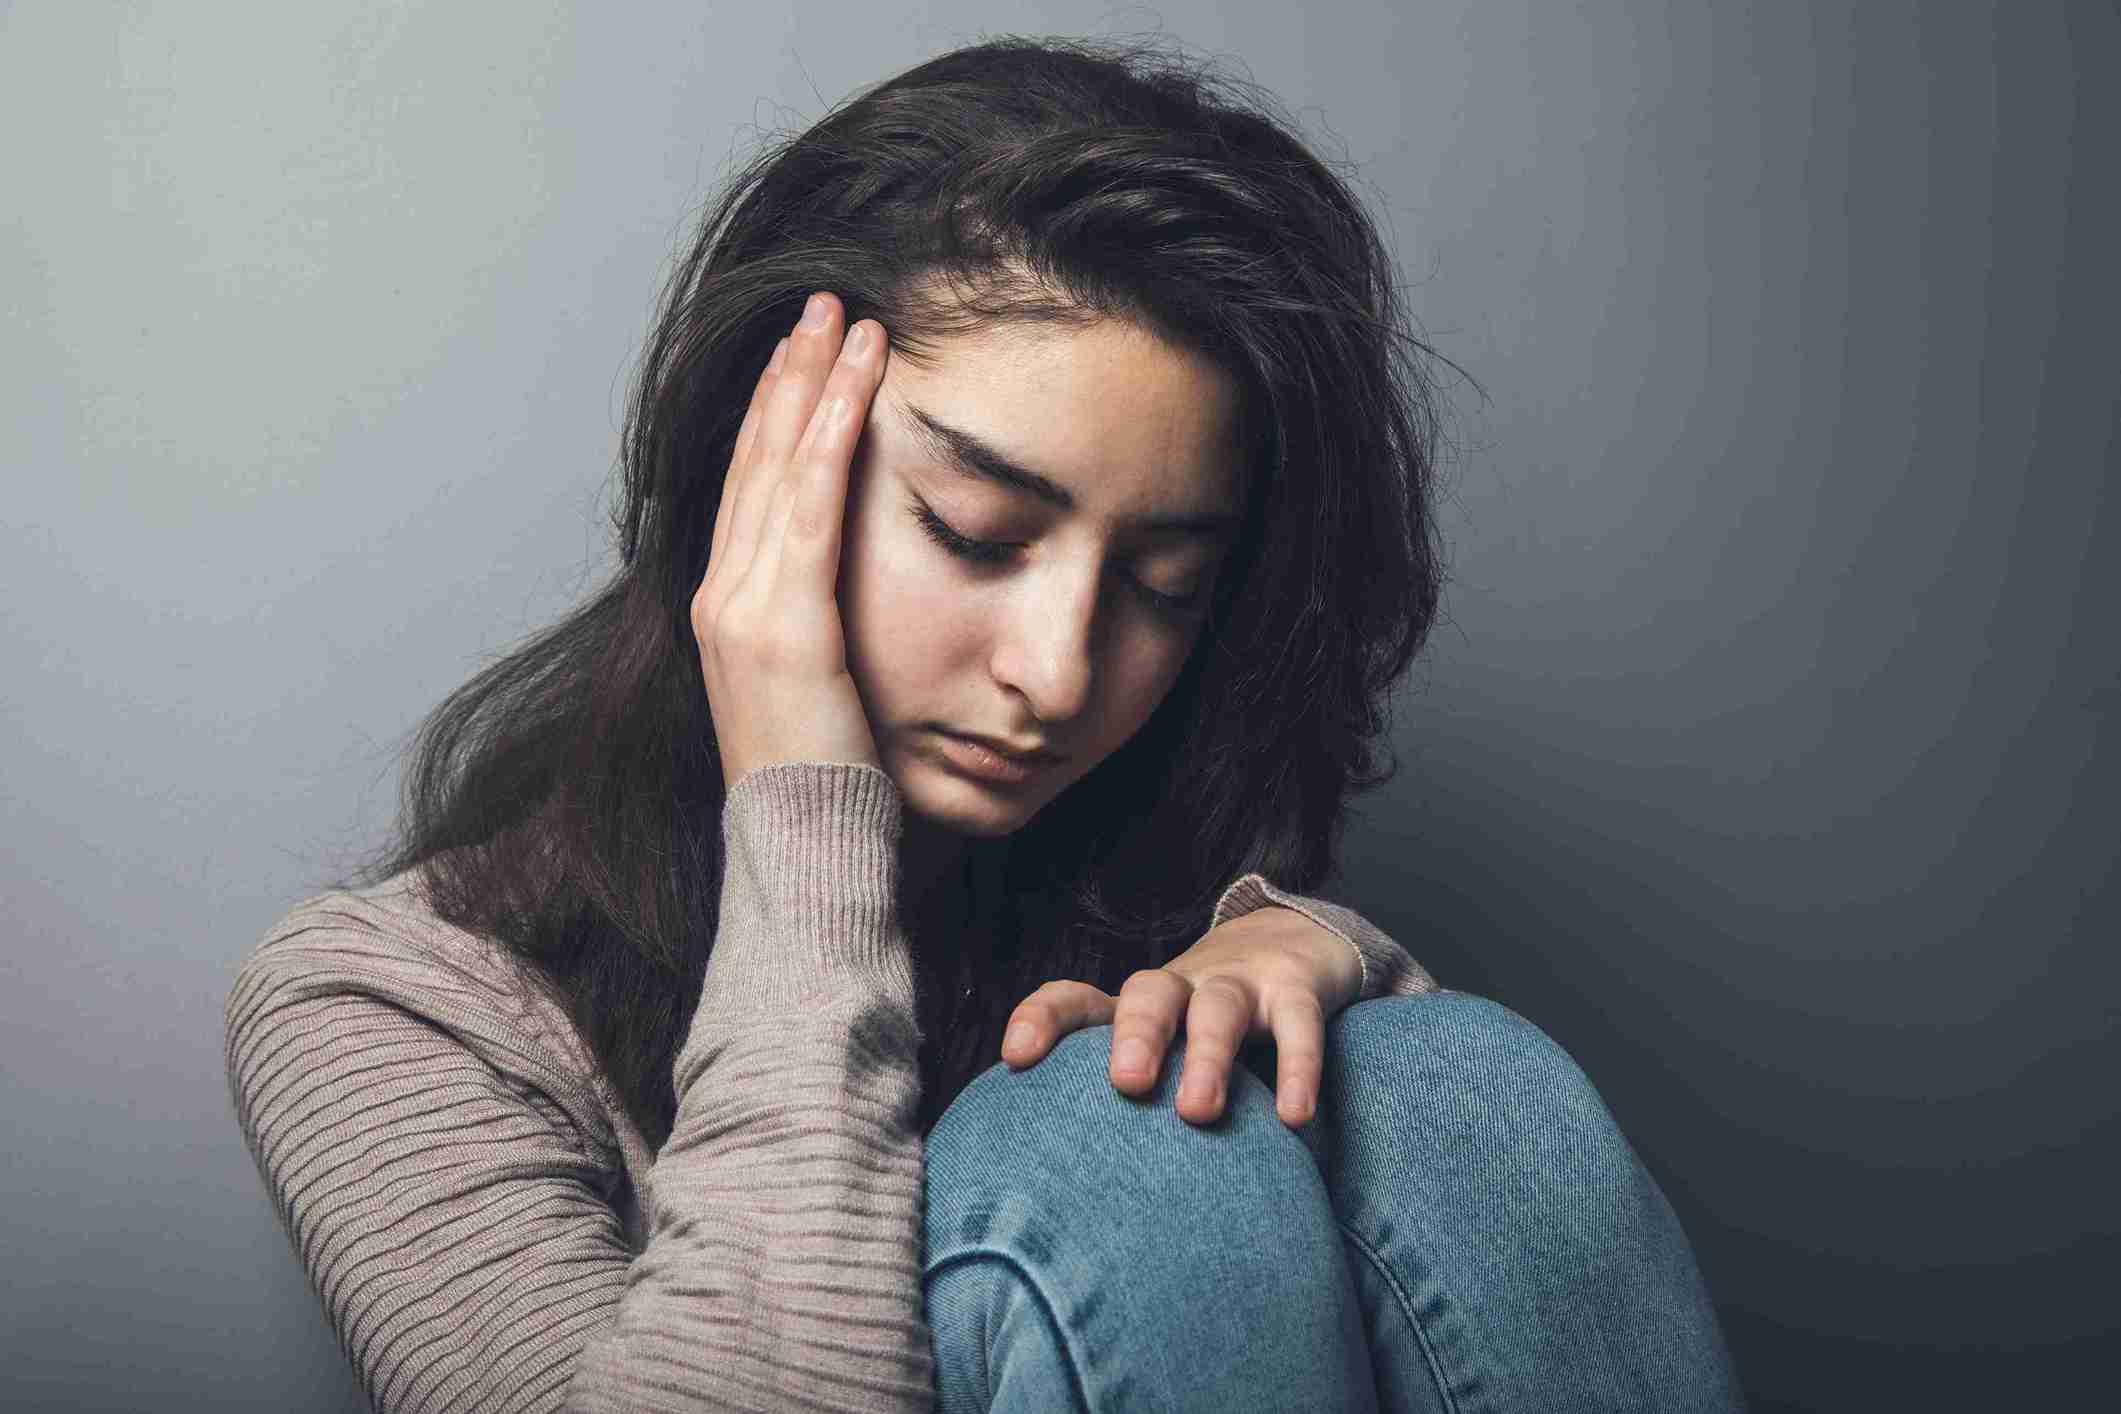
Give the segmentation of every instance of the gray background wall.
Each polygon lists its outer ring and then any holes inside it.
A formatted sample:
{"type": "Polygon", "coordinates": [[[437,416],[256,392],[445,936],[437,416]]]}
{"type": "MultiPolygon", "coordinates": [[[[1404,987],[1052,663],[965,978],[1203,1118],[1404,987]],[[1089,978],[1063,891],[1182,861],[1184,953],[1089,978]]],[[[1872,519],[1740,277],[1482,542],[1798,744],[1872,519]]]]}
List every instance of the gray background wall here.
{"type": "Polygon", "coordinates": [[[0,886],[11,936],[0,952],[2,1406],[65,1408],[357,1408],[359,1400],[241,1145],[221,1078],[220,1005],[232,968],[272,919],[377,838],[395,802],[393,748],[447,689],[578,596],[607,561],[600,510],[625,383],[661,273],[708,188],[761,127],[803,126],[858,85],[983,35],[1154,30],[1249,65],[1371,189],[1434,342],[1478,377],[1491,401],[1458,390],[1449,621],[1402,702],[1399,779],[1363,802],[1336,893],[1383,923],[1450,984],[1496,996],[1549,1029],[1589,1069],[1693,1234],[1757,1408],[2061,1407],[2117,1329],[2116,838],[2115,324],[2117,19],[2112,4],[1345,3],[1305,21],[1288,5],[934,3],[904,18],[853,5],[20,4],[0,7],[0,464],[6,468],[0,555],[0,886]]]}

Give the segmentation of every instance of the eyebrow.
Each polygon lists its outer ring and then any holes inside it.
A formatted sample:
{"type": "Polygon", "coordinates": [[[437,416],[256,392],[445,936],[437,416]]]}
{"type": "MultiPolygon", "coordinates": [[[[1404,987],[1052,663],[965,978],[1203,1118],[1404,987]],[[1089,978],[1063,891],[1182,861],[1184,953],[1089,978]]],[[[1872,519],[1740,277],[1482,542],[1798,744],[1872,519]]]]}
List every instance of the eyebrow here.
{"type": "MultiPolygon", "coordinates": [[[[937,460],[967,477],[1031,495],[1063,510],[1074,510],[1077,502],[1070,490],[1024,466],[969,431],[946,424],[912,403],[903,404],[910,421],[909,430],[937,460]]],[[[1205,511],[1146,515],[1128,518],[1126,524],[1146,531],[1218,542],[1234,537],[1240,518],[1231,513],[1205,511]]]]}

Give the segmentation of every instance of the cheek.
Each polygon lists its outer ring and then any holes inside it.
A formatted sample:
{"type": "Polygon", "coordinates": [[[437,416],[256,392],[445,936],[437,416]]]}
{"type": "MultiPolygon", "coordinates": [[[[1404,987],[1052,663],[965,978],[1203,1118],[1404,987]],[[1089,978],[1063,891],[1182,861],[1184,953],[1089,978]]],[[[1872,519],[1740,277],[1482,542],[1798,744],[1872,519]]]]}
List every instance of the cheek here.
{"type": "Polygon", "coordinates": [[[859,683],[915,688],[938,680],[944,668],[974,635],[976,602],[925,547],[877,523],[884,517],[864,510],[846,526],[837,596],[848,646],[850,671],[859,683]]]}
{"type": "Polygon", "coordinates": [[[865,541],[864,552],[868,566],[859,589],[865,601],[877,606],[889,617],[888,629],[910,639],[948,636],[952,626],[974,613],[980,597],[972,593],[932,549],[916,541],[913,533],[898,533],[894,527],[865,541]]]}

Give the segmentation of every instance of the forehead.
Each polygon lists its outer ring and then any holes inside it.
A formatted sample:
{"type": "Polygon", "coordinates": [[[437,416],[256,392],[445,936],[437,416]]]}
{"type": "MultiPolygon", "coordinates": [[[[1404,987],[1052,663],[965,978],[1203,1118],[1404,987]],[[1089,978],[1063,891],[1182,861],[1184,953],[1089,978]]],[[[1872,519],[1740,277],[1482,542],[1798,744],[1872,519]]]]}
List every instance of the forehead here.
{"type": "Polygon", "coordinates": [[[1137,326],[1107,319],[1081,327],[1019,323],[938,339],[920,363],[893,355],[877,398],[888,440],[903,454],[928,459],[937,449],[936,439],[922,430],[915,407],[1005,453],[1011,460],[1071,490],[1088,513],[1117,515],[1140,510],[1226,508],[1236,497],[1242,469],[1237,463],[1237,389],[1229,376],[1200,356],[1173,347],[1137,326]]]}

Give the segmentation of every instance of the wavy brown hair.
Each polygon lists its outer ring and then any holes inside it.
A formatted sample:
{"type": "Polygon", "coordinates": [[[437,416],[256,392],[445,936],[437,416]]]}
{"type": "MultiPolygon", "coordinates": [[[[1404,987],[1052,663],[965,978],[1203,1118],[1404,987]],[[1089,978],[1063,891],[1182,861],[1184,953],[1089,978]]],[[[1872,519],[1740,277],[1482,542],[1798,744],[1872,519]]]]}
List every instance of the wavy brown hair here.
{"type": "Polygon", "coordinates": [[[724,783],[687,606],[706,569],[724,476],[755,379],[811,290],[835,291],[848,321],[880,320],[897,356],[921,360],[943,335],[1018,321],[1128,320],[1225,371],[1243,391],[1246,520],[1193,653],[1169,694],[1137,734],[1010,838],[971,842],[966,871],[1000,883],[959,946],[917,946],[923,1134],[962,1086],[998,1059],[1001,1026],[1018,1001],[1049,977],[1082,978],[1114,993],[1133,970],[1161,965],[1199,938],[1221,888],[1247,870],[1307,892],[1333,872],[1348,798],[1397,772],[1376,760],[1394,686],[1413,661],[1436,615],[1441,575],[1431,506],[1438,416],[1428,346],[1412,335],[1388,251],[1349,186],[1302,143],[1265,93],[1148,43],[1005,37],[947,53],[870,87],[748,162],[713,201],[664,292],[629,402],[614,512],[622,565],[585,602],[450,693],[417,731],[395,835],[352,882],[368,884],[416,867],[441,918],[499,941],[568,1011],[637,1126],[658,1145],[674,1122],[673,1060],[690,1024],[717,927],[724,783]]]}

